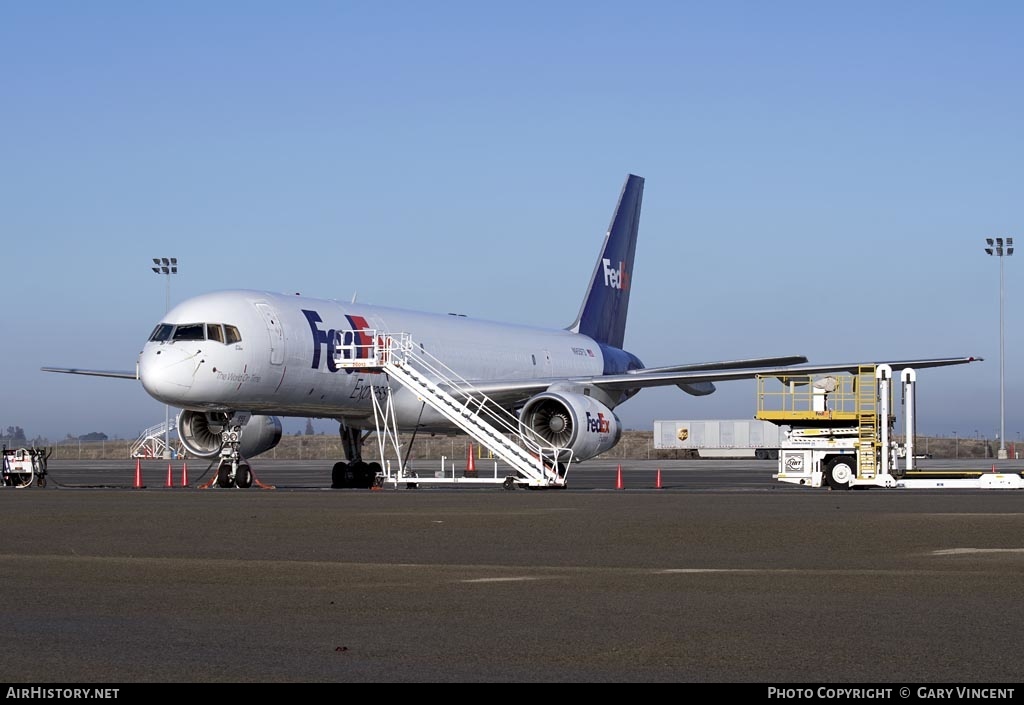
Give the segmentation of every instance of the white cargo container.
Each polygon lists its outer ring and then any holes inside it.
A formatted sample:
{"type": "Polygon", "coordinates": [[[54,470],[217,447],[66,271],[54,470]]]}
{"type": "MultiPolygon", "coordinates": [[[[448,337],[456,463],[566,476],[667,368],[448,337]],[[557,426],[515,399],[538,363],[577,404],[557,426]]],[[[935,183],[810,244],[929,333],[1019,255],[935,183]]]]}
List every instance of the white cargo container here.
{"type": "Polygon", "coordinates": [[[700,457],[715,458],[737,458],[778,459],[778,451],[784,440],[786,427],[772,422],[754,419],[708,419],[704,420],[654,420],[654,448],[659,449],[696,450],[700,457]]]}

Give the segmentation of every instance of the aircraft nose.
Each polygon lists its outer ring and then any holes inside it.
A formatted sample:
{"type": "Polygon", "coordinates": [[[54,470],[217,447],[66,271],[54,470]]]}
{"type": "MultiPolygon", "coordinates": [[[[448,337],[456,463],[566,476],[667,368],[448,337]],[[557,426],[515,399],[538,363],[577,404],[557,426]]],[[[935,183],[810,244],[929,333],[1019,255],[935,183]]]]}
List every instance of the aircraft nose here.
{"type": "Polygon", "coordinates": [[[143,387],[151,396],[160,401],[171,404],[183,401],[194,383],[197,366],[195,352],[174,346],[157,344],[148,346],[139,357],[139,377],[143,387]]]}

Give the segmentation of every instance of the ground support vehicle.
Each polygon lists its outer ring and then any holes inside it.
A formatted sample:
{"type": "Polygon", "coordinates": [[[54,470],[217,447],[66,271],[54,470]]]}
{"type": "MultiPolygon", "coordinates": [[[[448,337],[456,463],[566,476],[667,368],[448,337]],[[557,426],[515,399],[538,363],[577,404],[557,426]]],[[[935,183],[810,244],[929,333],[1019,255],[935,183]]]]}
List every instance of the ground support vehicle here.
{"type": "Polygon", "coordinates": [[[758,376],[758,406],[756,418],[789,426],[779,450],[778,472],[773,477],[782,482],[836,490],[863,487],[906,488],[1024,488],[1021,472],[966,472],[960,477],[932,477],[914,468],[915,456],[913,447],[915,374],[909,367],[901,372],[905,410],[904,443],[897,443],[894,434],[896,417],[892,412],[891,368],[887,365],[860,366],[857,374],[828,376],[815,379],[808,375],[758,376]]]}
{"type": "Polygon", "coordinates": [[[46,487],[47,460],[52,453],[52,449],[37,448],[23,448],[11,449],[4,447],[2,453],[3,459],[2,472],[0,472],[0,486],[22,488],[30,486],[34,483],[41,487],[46,487]]]}

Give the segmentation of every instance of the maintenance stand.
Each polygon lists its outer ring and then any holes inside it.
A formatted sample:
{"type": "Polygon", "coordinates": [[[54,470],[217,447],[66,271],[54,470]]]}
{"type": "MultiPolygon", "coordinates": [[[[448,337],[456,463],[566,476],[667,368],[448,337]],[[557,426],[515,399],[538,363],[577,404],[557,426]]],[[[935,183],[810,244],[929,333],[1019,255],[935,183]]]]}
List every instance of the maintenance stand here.
{"type": "Polygon", "coordinates": [[[915,371],[907,367],[901,374],[906,414],[904,444],[895,442],[893,431],[896,417],[891,413],[892,403],[891,366],[882,364],[860,366],[856,375],[836,375],[813,379],[811,375],[757,376],[758,405],[756,418],[787,426],[779,452],[778,472],[773,477],[781,482],[839,490],[863,487],[904,488],[1024,488],[1024,481],[1019,472],[963,473],[964,478],[926,477],[915,471],[913,446],[915,371]]]}

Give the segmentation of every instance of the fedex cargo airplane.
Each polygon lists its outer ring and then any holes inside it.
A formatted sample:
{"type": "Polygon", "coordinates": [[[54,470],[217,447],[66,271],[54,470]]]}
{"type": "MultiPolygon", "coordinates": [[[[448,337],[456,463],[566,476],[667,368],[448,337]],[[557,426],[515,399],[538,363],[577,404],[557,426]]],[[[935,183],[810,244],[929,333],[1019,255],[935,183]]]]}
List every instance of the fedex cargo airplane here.
{"type": "Polygon", "coordinates": [[[247,461],[279,443],[283,429],[278,417],[327,418],[337,420],[346,458],[332,467],[332,486],[369,486],[377,464],[364,462],[362,444],[376,429],[373,404],[390,395],[399,431],[450,434],[459,430],[411,389],[379,371],[338,364],[369,337],[403,333],[492,402],[519,419],[520,427],[570,451],[572,462],[585,461],[615,447],[623,428],[614,410],[644,388],[671,384],[696,397],[713,393],[716,382],[774,374],[781,376],[857,371],[860,364],[888,364],[895,370],[965,364],[981,358],[965,357],[811,365],[804,356],[753,358],[649,368],[624,347],[644,178],[627,175],[575,321],[563,329],[547,329],[440,314],[256,290],[228,290],[196,296],[173,307],[151,333],[131,372],[44,367],[43,371],[137,379],[153,398],[181,410],[177,419],[180,440],[189,453],[202,458],[223,458],[217,479],[218,486],[249,487],[254,479],[247,461]]]}

